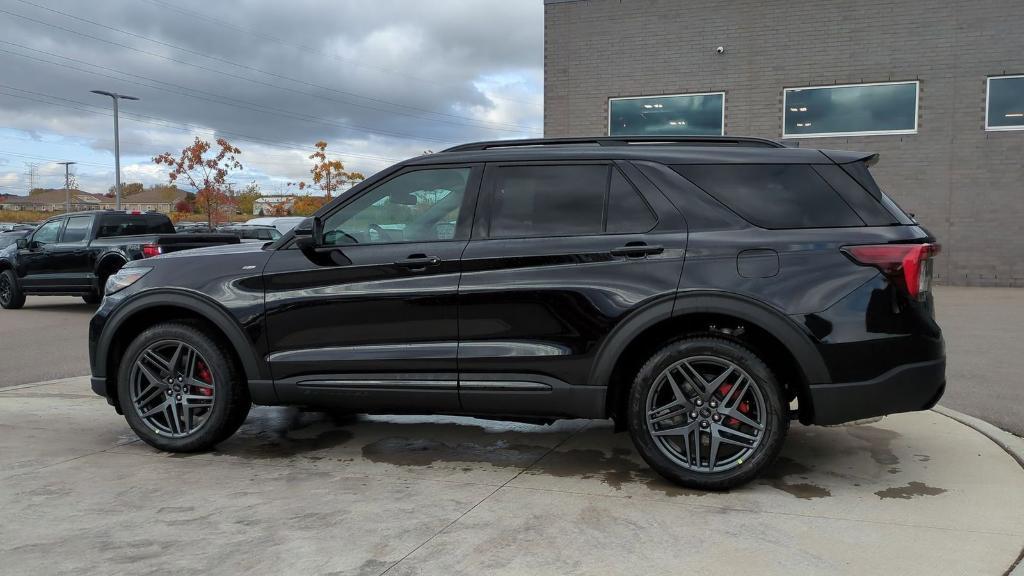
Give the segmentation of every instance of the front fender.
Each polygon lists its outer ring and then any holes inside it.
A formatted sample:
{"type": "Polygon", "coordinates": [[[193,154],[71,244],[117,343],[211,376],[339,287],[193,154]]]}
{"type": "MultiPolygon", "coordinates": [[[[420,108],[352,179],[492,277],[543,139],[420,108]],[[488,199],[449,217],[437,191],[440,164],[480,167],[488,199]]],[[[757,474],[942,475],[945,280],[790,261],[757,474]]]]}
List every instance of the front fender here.
{"type": "Polygon", "coordinates": [[[254,345],[246,336],[242,327],[228,311],[218,303],[204,295],[193,292],[168,288],[160,288],[145,291],[131,296],[117,307],[102,325],[99,333],[95,340],[95,348],[93,354],[93,376],[97,378],[107,378],[106,367],[112,344],[118,333],[132,318],[148,309],[171,306],[186,309],[210,321],[223,333],[241,361],[246,377],[250,383],[270,380],[269,369],[266,363],[257,355],[254,345]]]}

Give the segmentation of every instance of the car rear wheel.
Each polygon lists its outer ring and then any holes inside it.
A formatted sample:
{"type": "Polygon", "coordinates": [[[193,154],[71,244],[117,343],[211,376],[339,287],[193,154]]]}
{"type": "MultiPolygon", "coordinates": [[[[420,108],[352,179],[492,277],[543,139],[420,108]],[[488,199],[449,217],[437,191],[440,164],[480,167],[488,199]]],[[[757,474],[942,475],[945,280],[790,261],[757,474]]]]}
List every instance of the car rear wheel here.
{"type": "Polygon", "coordinates": [[[189,452],[209,449],[233,434],[243,422],[251,406],[247,386],[225,345],[206,335],[197,325],[174,323],[156,325],[146,330],[131,343],[125,353],[118,374],[118,393],[121,407],[130,426],[141,439],[159,449],[174,452],[189,452]]]}
{"type": "Polygon", "coordinates": [[[784,409],[782,389],[767,365],[750,350],[734,341],[713,337],[696,337],[673,342],[655,353],[640,370],[631,388],[628,410],[629,428],[634,442],[642,456],[652,468],[668,479],[686,487],[707,490],[725,490],[752,480],[774,461],[780,450],[789,425],[788,413],[784,409]]]}
{"type": "Polygon", "coordinates": [[[5,270],[0,275],[0,307],[7,309],[19,309],[24,305],[25,299],[25,295],[21,290],[13,271],[9,270],[5,270]]]}

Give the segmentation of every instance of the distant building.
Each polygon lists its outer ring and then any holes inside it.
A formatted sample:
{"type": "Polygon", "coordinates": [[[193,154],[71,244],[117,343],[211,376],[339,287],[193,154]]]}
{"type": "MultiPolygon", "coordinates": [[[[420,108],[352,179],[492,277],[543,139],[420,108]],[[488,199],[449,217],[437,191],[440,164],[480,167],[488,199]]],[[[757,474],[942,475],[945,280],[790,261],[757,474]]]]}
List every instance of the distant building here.
{"type": "Polygon", "coordinates": [[[258,216],[281,216],[289,214],[297,197],[291,194],[283,195],[264,195],[254,201],[253,206],[253,215],[258,216]]]}
{"type": "MultiPolygon", "coordinates": [[[[122,197],[121,209],[130,212],[140,212],[155,211],[165,213],[171,212],[178,203],[187,198],[187,192],[174,188],[157,188],[122,197]]],[[[9,196],[0,201],[0,208],[13,211],[63,212],[67,209],[68,192],[63,189],[41,189],[28,196],[9,196]]],[[[115,209],[116,203],[115,198],[103,195],[84,192],[73,188],[70,192],[70,211],[102,210],[115,209]]]]}

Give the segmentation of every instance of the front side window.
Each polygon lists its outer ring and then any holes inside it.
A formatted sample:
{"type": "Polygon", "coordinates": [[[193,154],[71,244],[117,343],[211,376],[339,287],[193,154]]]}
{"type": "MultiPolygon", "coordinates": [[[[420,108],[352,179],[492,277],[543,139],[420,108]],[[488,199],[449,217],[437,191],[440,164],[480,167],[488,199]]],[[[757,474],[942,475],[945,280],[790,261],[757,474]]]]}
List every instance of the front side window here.
{"type": "Polygon", "coordinates": [[[628,135],[661,136],[692,135],[703,136],[724,134],[724,93],[715,93],[649,97],[609,98],[609,136],[628,135]]]}
{"type": "Polygon", "coordinates": [[[784,138],[806,137],[848,136],[880,134],[900,134],[917,133],[918,82],[907,82],[784,89],[784,138]]]}
{"type": "Polygon", "coordinates": [[[57,242],[62,224],[63,224],[63,219],[59,219],[44,223],[34,234],[31,241],[41,244],[51,244],[57,242]]]}
{"type": "Polygon", "coordinates": [[[1024,130],[1024,75],[1017,76],[989,77],[987,84],[986,130],[1024,130]]]}
{"type": "Polygon", "coordinates": [[[87,241],[92,226],[93,220],[93,216],[77,216],[69,218],[61,239],[61,243],[83,243],[87,241]]]}
{"type": "Polygon", "coordinates": [[[401,174],[369,191],[328,217],[324,225],[324,244],[329,246],[351,244],[371,244],[452,240],[471,172],[470,168],[442,168],[412,171],[401,174]]]}

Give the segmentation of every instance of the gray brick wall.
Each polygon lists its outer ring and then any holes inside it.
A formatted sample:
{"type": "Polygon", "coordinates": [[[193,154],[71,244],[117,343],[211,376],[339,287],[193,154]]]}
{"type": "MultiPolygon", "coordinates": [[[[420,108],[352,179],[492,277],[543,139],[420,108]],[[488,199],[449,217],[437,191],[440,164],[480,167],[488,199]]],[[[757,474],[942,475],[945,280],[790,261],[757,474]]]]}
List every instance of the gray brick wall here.
{"type": "Polygon", "coordinates": [[[902,80],[920,80],[918,134],[908,135],[799,139],[803,147],[880,151],[882,161],[872,170],[884,189],[939,237],[945,250],[935,269],[942,283],[973,285],[1024,286],[1024,131],[984,132],[986,76],[1024,73],[1024,0],[818,0],[812,3],[774,0],[602,0],[550,1],[545,2],[545,136],[605,135],[608,97],[719,91],[726,92],[725,133],[778,138],[782,137],[782,87],[902,80]],[[723,56],[715,52],[719,44],[727,49],[723,56]]]}

